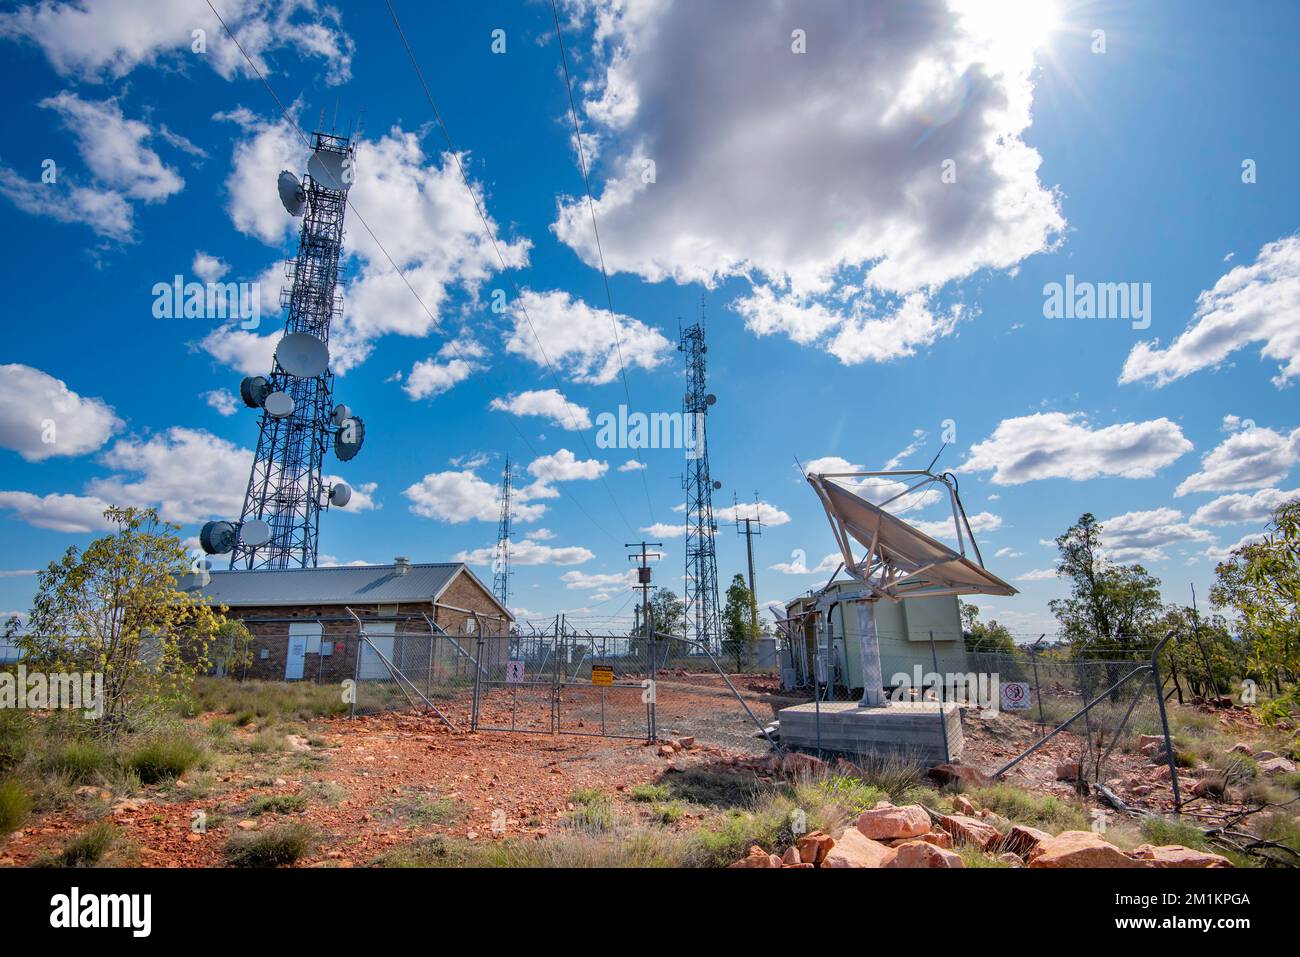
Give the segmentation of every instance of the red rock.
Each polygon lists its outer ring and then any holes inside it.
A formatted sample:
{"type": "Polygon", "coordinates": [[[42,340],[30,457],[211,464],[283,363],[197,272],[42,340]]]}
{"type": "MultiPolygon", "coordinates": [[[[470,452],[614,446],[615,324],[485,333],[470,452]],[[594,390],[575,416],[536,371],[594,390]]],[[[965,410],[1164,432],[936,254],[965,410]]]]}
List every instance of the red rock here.
{"type": "Polygon", "coordinates": [[[1143,866],[1106,841],[1099,835],[1090,831],[1067,831],[1039,844],[1029,857],[1030,868],[1063,868],[1074,867],[1097,868],[1131,868],[1143,866]]]}
{"type": "Polygon", "coordinates": [[[1067,762],[1058,765],[1055,770],[1055,775],[1057,780],[1068,781],[1077,781],[1081,775],[1080,765],[1076,762],[1067,762]]]}
{"type": "Polygon", "coordinates": [[[768,868],[781,866],[780,858],[770,854],[757,845],[752,845],[746,857],[730,865],[729,868],[768,868]]]}
{"type": "Polygon", "coordinates": [[[964,862],[958,854],[923,840],[911,840],[896,846],[893,858],[880,866],[890,868],[964,868],[964,862]]]}
{"type": "Polygon", "coordinates": [[[1020,857],[1010,852],[1006,852],[998,856],[998,860],[1013,868],[1021,868],[1025,867],[1025,863],[1020,857]]]}
{"type": "Polygon", "coordinates": [[[1023,825],[1013,825],[1008,832],[1003,844],[1004,850],[1027,858],[1034,849],[1044,842],[1051,840],[1051,835],[1035,828],[1023,825]]]}
{"type": "Polygon", "coordinates": [[[992,779],[974,767],[945,763],[930,767],[926,773],[927,778],[941,786],[957,781],[963,785],[972,788],[982,787],[992,783],[992,779]]]}
{"type": "Polygon", "coordinates": [[[861,813],[857,822],[857,829],[865,836],[874,840],[881,840],[897,838],[914,838],[930,831],[930,818],[926,810],[917,804],[903,807],[891,807],[868,810],[861,813]]]}
{"type": "Polygon", "coordinates": [[[800,853],[797,847],[792,845],[786,849],[781,859],[783,866],[792,866],[803,863],[800,853]]]}
{"type": "Polygon", "coordinates": [[[1226,868],[1234,866],[1227,858],[1216,854],[1196,850],[1178,845],[1156,846],[1145,843],[1129,854],[1135,860],[1145,862],[1149,866],[1160,868],[1226,868]]]}
{"type": "Polygon", "coordinates": [[[994,827],[986,821],[973,817],[962,815],[949,815],[941,817],[940,824],[957,843],[973,843],[985,850],[1002,839],[1002,834],[994,827]]]}
{"type": "Polygon", "coordinates": [[[658,750],[659,755],[662,757],[671,757],[675,755],[675,750],[669,745],[663,745],[658,750]]]}
{"type": "Polygon", "coordinates": [[[965,795],[958,795],[953,801],[954,808],[957,812],[965,815],[974,816],[977,810],[971,801],[965,795]]]}
{"type": "Polygon", "coordinates": [[[813,864],[821,864],[836,842],[826,833],[819,830],[811,832],[800,837],[796,843],[802,862],[813,864]]]}
{"type": "Polygon", "coordinates": [[[895,855],[895,850],[866,837],[854,827],[849,827],[825,857],[822,866],[828,868],[878,868],[884,866],[895,855]]]}
{"type": "Polygon", "coordinates": [[[952,847],[952,838],[946,831],[939,830],[937,831],[932,831],[920,836],[919,840],[925,841],[931,843],[940,848],[949,849],[952,847]]]}

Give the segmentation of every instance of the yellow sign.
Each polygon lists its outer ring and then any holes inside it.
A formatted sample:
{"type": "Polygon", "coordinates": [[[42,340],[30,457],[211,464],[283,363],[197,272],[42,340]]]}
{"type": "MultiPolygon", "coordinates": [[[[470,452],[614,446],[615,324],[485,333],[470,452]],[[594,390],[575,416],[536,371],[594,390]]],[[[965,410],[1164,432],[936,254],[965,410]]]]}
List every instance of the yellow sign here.
{"type": "Polygon", "coordinates": [[[612,686],[614,677],[614,671],[612,666],[600,665],[593,665],[591,672],[591,683],[595,686],[612,686]]]}

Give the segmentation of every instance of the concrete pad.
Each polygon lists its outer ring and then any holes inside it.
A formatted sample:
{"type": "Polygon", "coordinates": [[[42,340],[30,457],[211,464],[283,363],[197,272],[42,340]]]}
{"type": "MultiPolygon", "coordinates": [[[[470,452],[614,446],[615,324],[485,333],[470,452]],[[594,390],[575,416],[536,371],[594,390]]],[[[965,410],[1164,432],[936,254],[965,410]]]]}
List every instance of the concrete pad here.
{"type": "Polygon", "coordinates": [[[807,703],[783,709],[779,712],[781,744],[805,749],[841,752],[849,757],[902,756],[928,765],[960,759],[964,745],[959,707],[956,703],[920,702],[892,702],[882,707],[861,707],[855,702],[837,702],[807,703]]]}

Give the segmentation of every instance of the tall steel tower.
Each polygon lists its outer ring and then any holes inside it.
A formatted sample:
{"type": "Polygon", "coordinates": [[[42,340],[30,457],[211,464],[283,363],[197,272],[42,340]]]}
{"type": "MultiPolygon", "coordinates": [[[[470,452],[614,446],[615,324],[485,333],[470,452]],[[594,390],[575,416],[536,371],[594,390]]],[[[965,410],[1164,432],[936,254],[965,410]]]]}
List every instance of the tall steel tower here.
{"type": "Polygon", "coordinates": [[[496,553],[493,564],[494,579],[493,586],[493,593],[502,606],[508,607],[510,588],[510,544],[512,509],[511,501],[512,485],[511,465],[508,455],[503,472],[501,491],[501,504],[496,553]]]}
{"type": "Polygon", "coordinates": [[[686,518],[684,604],[687,637],[699,642],[712,651],[720,648],[719,608],[715,542],[717,527],[713,514],[712,492],[721,488],[721,483],[711,480],[706,430],[708,408],[716,403],[716,397],[706,391],[706,352],[703,310],[701,306],[701,320],[682,332],[678,349],[687,355],[687,390],[683,401],[684,429],[694,429],[695,446],[686,450],[686,471],[683,477],[683,486],[686,492],[686,518]]]}
{"type": "Polygon", "coordinates": [[[330,444],[339,460],[348,461],[361,449],[365,424],[344,405],[333,405],[333,375],[329,368],[330,323],[342,313],[342,300],[337,285],[347,194],[353,178],[354,145],[345,137],[316,132],[305,176],[301,182],[289,171],[281,172],[277,189],[288,214],[303,217],[296,259],[286,263],[286,276],[292,285],[281,292],[281,304],[286,310],[285,334],[277,346],[270,376],[244,378],[240,391],[246,406],[262,409],[259,438],[239,522],[209,522],[199,537],[204,550],[216,554],[231,552],[230,568],[258,569],[317,566],[320,509],[348,504],[352,490],[342,482],[326,488],[322,476],[323,457],[330,444]]]}

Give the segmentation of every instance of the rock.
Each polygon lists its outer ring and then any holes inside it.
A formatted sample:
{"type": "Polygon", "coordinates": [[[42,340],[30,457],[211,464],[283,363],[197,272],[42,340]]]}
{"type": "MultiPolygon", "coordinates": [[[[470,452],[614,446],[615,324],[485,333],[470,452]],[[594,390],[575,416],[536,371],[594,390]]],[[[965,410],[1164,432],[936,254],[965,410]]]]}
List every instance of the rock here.
{"type": "Polygon", "coordinates": [[[793,866],[803,863],[800,853],[797,847],[792,845],[786,849],[781,858],[782,866],[793,866]]]}
{"type": "Polygon", "coordinates": [[[925,841],[931,843],[940,848],[949,849],[952,847],[952,838],[947,832],[940,830],[929,832],[920,836],[919,840],[925,841]]]}
{"type": "Polygon", "coordinates": [[[1249,755],[1252,752],[1249,746],[1242,742],[1238,742],[1230,749],[1230,753],[1236,753],[1249,755]]]}
{"type": "Polygon", "coordinates": [[[662,745],[658,750],[658,754],[662,757],[673,757],[676,753],[670,745],[662,745]]]}
{"type": "Polygon", "coordinates": [[[822,866],[828,868],[878,868],[884,866],[896,852],[892,849],[865,836],[854,827],[849,827],[833,846],[823,861],[822,866]]]}
{"type": "Polygon", "coordinates": [[[1256,761],[1266,761],[1280,757],[1276,752],[1269,750],[1260,750],[1262,751],[1254,752],[1252,755],[1256,761]]]}
{"type": "Polygon", "coordinates": [[[1226,857],[1177,845],[1157,846],[1142,844],[1128,856],[1157,868],[1228,868],[1234,866],[1226,857]]]}
{"type": "Polygon", "coordinates": [[[1161,735],[1154,735],[1138,734],[1137,743],[1138,750],[1145,753],[1147,748],[1153,745],[1163,747],[1165,738],[1161,735]]]}
{"type": "Polygon", "coordinates": [[[973,803],[964,795],[959,795],[954,799],[953,803],[955,810],[959,813],[970,816],[976,815],[976,809],[973,803]]]}
{"type": "Polygon", "coordinates": [[[1055,775],[1057,780],[1066,781],[1078,781],[1081,775],[1081,770],[1078,762],[1065,762],[1057,766],[1055,770],[1055,775]]]}
{"type": "Polygon", "coordinates": [[[1051,840],[1051,835],[1038,829],[1024,825],[1014,825],[1009,830],[1004,841],[1003,847],[1007,851],[1026,858],[1039,846],[1046,841],[1051,840]]]}
{"type": "Polygon", "coordinates": [[[948,832],[956,843],[972,843],[978,845],[982,850],[986,850],[995,843],[1002,840],[1002,834],[993,826],[984,820],[964,815],[948,815],[941,818],[940,823],[944,830],[948,832]]]}
{"type": "Polygon", "coordinates": [[[780,770],[786,774],[807,773],[815,773],[826,767],[825,763],[814,756],[798,752],[790,752],[780,759],[780,770]]]}
{"type": "Polygon", "coordinates": [[[863,835],[874,840],[881,840],[897,838],[912,838],[930,832],[930,818],[926,810],[917,804],[903,807],[888,807],[864,811],[860,814],[856,827],[863,835]]]}
{"type": "Polygon", "coordinates": [[[808,863],[794,863],[796,864],[785,865],[784,869],[794,868],[813,869],[815,865],[808,863]]]}
{"type": "Polygon", "coordinates": [[[945,763],[930,767],[926,773],[928,779],[942,786],[956,781],[967,787],[974,788],[982,787],[992,783],[992,779],[974,767],[945,763]]]}
{"type": "Polygon", "coordinates": [[[690,736],[682,737],[679,741],[683,748],[687,748],[688,749],[694,747],[696,738],[690,736]]]}
{"type": "Polygon", "coordinates": [[[1020,857],[1015,854],[1010,852],[1002,853],[997,859],[1001,862],[1013,868],[1021,868],[1025,867],[1025,863],[1020,857]]]}
{"type": "Polygon", "coordinates": [[[1291,761],[1286,758],[1280,756],[1260,761],[1258,765],[1258,770],[1266,774],[1293,773],[1296,769],[1296,765],[1291,761]]]}
{"type": "Polygon", "coordinates": [[[258,825],[258,821],[251,819],[242,819],[237,824],[238,829],[245,831],[255,830],[258,825]]]}
{"type": "Polygon", "coordinates": [[[1030,868],[1061,868],[1076,867],[1097,868],[1106,867],[1131,868],[1144,866],[1126,855],[1120,850],[1092,831],[1067,831],[1039,844],[1030,855],[1029,864],[1030,868]]]}
{"type": "Polygon", "coordinates": [[[93,785],[83,785],[76,788],[74,792],[74,796],[85,798],[99,798],[101,795],[101,789],[93,785]]]}
{"type": "Polygon", "coordinates": [[[1154,768],[1150,776],[1151,780],[1156,782],[1169,780],[1171,776],[1171,772],[1168,764],[1163,764],[1154,768]]]}
{"type": "Polygon", "coordinates": [[[835,841],[825,832],[818,830],[804,835],[797,840],[796,845],[803,863],[821,864],[826,856],[835,845],[835,841]]]}
{"type": "Polygon", "coordinates": [[[781,859],[764,851],[759,845],[752,845],[746,857],[730,865],[729,868],[768,868],[781,866],[781,859]]]}
{"type": "Polygon", "coordinates": [[[964,862],[958,854],[923,840],[912,840],[898,845],[891,860],[880,866],[890,868],[964,868],[964,862]]]}

